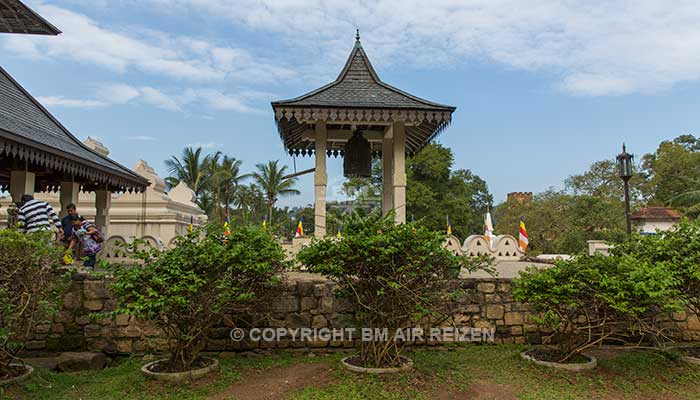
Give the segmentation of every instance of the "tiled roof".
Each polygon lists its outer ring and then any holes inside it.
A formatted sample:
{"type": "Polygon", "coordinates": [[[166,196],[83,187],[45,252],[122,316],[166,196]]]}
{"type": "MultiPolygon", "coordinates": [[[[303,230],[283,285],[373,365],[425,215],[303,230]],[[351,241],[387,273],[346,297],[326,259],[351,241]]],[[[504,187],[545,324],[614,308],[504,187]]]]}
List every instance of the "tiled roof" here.
{"type": "Polygon", "coordinates": [[[0,32],[9,33],[31,34],[58,35],[61,31],[25,5],[20,0],[0,0],[0,32]]]}
{"type": "MultiPolygon", "coordinates": [[[[43,161],[48,153],[53,161],[57,157],[67,161],[64,169],[74,171],[78,175],[83,172],[91,179],[115,186],[122,186],[134,188],[142,188],[148,185],[145,179],[120,164],[89,149],[74,136],[34,98],[0,66],[0,143],[0,150],[19,149],[20,154],[27,153],[43,161]],[[89,172],[99,170],[98,174],[89,172]]],[[[59,161],[54,161],[59,165],[64,165],[59,161]]]]}
{"type": "Polygon", "coordinates": [[[449,111],[454,111],[455,107],[436,103],[413,96],[381,81],[372,66],[369,59],[363,49],[358,39],[343,69],[335,81],[318,89],[293,99],[273,102],[272,106],[335,107],[380,108],[449,111]]]}
{"type": "Polygon", "coordinates": [[[677,220],[681,218],[681,216],[679,212],[670,208],[662,207],[646,207],[648,208],[643,208],[636,212],[631,216],[631,219],[638,220],[642,219],[647,220],[677,220]]]}

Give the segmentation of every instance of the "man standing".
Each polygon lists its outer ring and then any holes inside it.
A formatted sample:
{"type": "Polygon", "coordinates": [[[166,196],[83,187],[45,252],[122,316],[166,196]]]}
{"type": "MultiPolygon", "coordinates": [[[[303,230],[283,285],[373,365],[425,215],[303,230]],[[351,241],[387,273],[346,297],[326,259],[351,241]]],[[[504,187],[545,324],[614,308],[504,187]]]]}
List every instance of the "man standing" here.
{"type": "Polygon", "coordinates": [[[61,227],[63,231],[63,237],[62,242],[67,248],[73,233],[73,228],[72,221],[75,215],[79,217],[77,213],[77,206],[73,203],[69,203],[66,208],[67,215],[62,218],[60,222],[61,227]]]}
{"type": "Polygon", "coordinates": [[[18,211],[18,215],[19,231],[26,233],[31,233],[44,230],[50,230],[50,225],[52,222],[58,230],[59,239],[63,237],[63,232],[61,229],[61,222],[51,206],[47,202],[34,199],[31,194],[24,194],[21,199],[21,205],[18,211]]]}

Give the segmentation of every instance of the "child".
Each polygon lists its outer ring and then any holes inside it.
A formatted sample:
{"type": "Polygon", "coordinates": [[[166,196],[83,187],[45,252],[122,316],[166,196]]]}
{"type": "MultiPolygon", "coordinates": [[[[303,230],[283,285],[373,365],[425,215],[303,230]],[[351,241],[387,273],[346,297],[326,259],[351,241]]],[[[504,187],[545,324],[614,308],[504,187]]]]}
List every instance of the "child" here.
{"type": "Polygon", "coordinates": [[[94,269],[96,262],[96,255],[102,248],[101,244],[97,242],[94,238],[96,231],[96,227],[81,216],[75,215],[71,217],[71,222],[73,226],[73,232],[68,249],[71,250],[77,241],[80,245],[81,255],[88,258],[84,262],[83,266],[94,269]]]}

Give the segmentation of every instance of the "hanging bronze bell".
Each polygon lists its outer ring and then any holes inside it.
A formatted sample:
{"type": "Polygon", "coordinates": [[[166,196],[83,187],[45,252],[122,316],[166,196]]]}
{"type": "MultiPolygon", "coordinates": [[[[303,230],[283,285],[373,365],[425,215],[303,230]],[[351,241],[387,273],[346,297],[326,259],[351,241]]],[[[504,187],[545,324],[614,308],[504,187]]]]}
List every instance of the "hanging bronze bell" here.
{"type": "Polygon", "coordinates": [[[361,131],[356,130],[346,144],[345,148],[344,165],[344,176],[347,178],[366,178],[371,177],[371,165],[372,159],[370,142],[364,138],[361,131]]]}

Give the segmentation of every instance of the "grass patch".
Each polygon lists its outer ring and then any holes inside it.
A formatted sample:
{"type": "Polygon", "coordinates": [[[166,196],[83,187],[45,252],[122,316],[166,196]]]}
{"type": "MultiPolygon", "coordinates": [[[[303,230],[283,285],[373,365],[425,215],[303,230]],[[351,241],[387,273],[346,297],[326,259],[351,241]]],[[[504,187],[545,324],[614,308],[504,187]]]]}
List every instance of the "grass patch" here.
{"type": "Polygon", "coordinates": [[[4,394],[4,398],[41,400],[80,399],[90,400],[171,399],[205,399],[260,371],[274,376],[275,367],[305,363],[325,363],[332,369],[333,383],[323,388],[309,387],[288,394],[289,398],[301,400],[370,399],[430,399],[463,396],[470,398],[501,398],[489,396],[489,390],[499,390],[509,395],[502,398],[533,399],[628,399],[632,400],[656,398],[673,399],[700,399],[700,368],[683,364],[647,351],[602,352],[599,356],[599,368],[577,374],[534,365],[518,357],[523,346],[498,346],[469,345],[454,347],[447,350],[423,349],[406,353],[416,363],[413,371],[385,376],[360,375],[346,371],[338,365],[344,354],[310,357],[280,351],[269,356],[222,359],[220,372],[194,384],[178,386],[146,380],[138,370],[143,363],[137,359],[129,359],[114,367],[100,371],[71,374],[61,374],[38,369],[33,378],[24,384],[12,387],[4,394]]]}

